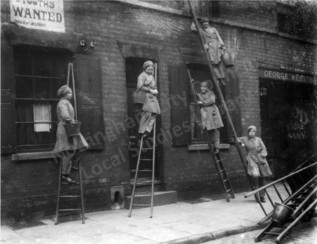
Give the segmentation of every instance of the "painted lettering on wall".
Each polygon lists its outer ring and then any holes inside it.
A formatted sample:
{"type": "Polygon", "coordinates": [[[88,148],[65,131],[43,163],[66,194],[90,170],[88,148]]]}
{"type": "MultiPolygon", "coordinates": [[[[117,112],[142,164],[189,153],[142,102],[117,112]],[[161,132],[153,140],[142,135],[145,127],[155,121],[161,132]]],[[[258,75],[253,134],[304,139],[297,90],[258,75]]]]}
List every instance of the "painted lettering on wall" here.
{"type": "Polygon", "coordinates": [[[65,32],[65,26],[63,4],[63,0],[10,0],[10,9],[11,21],[19,25],[27,28],[44,30],[58,32],[65,32]]]}
{"type": "Polygon", "coordinates": [[[288,139],[295,140],[304,140],[307,138],[305,125],[307,125],[310,121],[306,111],[301,108],[294,106],[291,111],[292,121],[287,124],[288,139]]]}
{"type": "Polygon", "coordinates": [[[297,73],[287,72],[275,70],[263,69],[259,69],[259,77],[261,78],[278,80],[296,82],[300,82],[304,83],[317,84],[317,77],[312,75],[306,74],[297,73]]]}

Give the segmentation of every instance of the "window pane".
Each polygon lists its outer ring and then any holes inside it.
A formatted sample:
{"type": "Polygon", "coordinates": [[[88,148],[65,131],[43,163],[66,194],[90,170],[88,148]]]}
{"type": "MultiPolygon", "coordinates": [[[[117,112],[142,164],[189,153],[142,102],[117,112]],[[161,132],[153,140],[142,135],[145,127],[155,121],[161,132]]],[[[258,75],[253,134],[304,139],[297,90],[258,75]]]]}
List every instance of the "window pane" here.
{"type": "Polygon", "coordinates": [[[33,121],[33,101],[18,101],[20,100],[16,101],[16,121],[19,122],[24,121],[22,122],[29,121],[33,121]]]}
{"type": "Polygon", "coordinates": [[[32,78],[20,77],[16,77],[16,97],[19,98],[32,98],[33,96],[33,80],[32,78]]]}
{"type": "Polygon", "coordinates": [[[49,59],[47,55],[43,55],[39,54],[33,56],[33,75],[38,76],[49,76],[51,75],[50,68],[50,63],[49,59]]]}
{"type": "Polygon", "coordinates": [[[194,141],[204,141],[204,134],[202,126],[200,109],[199,105],[194,104],[190,104],[190,111],[191,129],[191,140],[194,141]]]}
{"type": "Polygon", "coordinates": [[[15,74],[20,75],[32,75],[32,59],[29,53],[28,53],[24,51],[20,50],[14,53],[14,70],[15,74]]]}
{"type": "Polygon", "coordinates": [[[40,79],[36,78],[34,81],[34,98],[50,98],[51,90],[51,83],[50,79],[40,79]]]}

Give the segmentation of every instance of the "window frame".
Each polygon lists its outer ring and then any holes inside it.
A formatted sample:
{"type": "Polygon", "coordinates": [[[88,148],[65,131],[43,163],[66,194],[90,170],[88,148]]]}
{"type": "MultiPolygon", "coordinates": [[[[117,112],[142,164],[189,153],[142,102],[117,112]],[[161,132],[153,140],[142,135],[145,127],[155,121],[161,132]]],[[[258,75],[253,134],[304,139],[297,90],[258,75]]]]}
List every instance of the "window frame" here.
{"type": "MultiPolygon", "coordinates": [[[[203,146],[197,148],[203,148],[207,147],[204,145],[208,144],[207,139],[207,135],[206,137],[204,130],[201,138],[194,138],[192,137],[194,132],[193,131],[196,127],[192,128],[192,121],[196,119],[198,116],[198,120],[200,119],[197,123],[201,123],[200,113],[199,114],[200,111],[199,104],[196,104],[193,100],[193,96],[192,91],[190,91],[190,95],[188,99],[188,103],[190,107],[189,110],[189,117],[190,125],[191,125],[189,149],[196,149],[198,144],[203,146]],[[193,115],[194,117],[193,119],[192,115],[192,111],[195,111],[196,109],[196,113],[193,115]]],[[[222,144],[221,148],[227,148],[228,146],[224,144],[229,144],[230,138],[229,139],[228,127],[228,123],[226,117],[225,119],[225,114],[221,114],[222,119],[223,121],[224,127],[220,128],[220,143],[222,144]]],[[[193,63],[189,63],[186,68],[188,69],[191,74],[192,77],[195,81],[195,76],[194,78],[192,74],[195,68],[201,70],[199,71],[205,72],[206,78],[208,77],[211,82],[212,78],[211,76],[210,78],[210,73],[208,65],[204,64],[193,63]]],[[[217,99],[217,92],[216,92],[212,89],[215,93],[216,97],[216,104],[220,112],[221,112],[221,103],[220,99],[217,99]]],[[[226,100],[226,88],[222,87],[220,87],[222,91],[223,95],[223,96],[226,100]]],[[[197,93],[197,86],[195,86],[195,89],[197,93]]],[[[198,81],[201,82],[207,79],[205,79],[198,81]]]]}
{"type": "Polygon", "coordinates": [[[56,95],[57,88],[66,81],[66,73],[58,69],[58,67],[63,68],[62,63],[64,63],[67,71],[67,61],[72,57],[72,53],[68,50],[64,49],[58,49],[21,45],[13,46],[13,64],[14,68],[13,75],[15,91],[15,111],[14,109],[15,119],[16,142],[15,149],[16,153],[44,151],[52,150],[54,146],[56,138],[57,120],[55,110],[56,112],[56,106],[59,100],[56,95]],[[34,132],[34,125],[40,123],[34,121],[34,113],[33,108],[36,103],[43,104],[49,104],[51,112],[50,119],[50,132],[34,132]],[[19,91],[18,85],[23,82],[32,88],[31,93],[26,96],[19,91]],[[48,74],[45,75],[37,73],[36,66],[42,62],[41,55],[47,63],[42,67],[47,68],[48,74]],[[26,59],[26,61],[30,63],[29,70],[23,70],[19,69],[25,60],[19,60],[21,57],[26,59]],[[36,90],[36,82],[41,82],[45,81],[44,90],[36,90]],[[25,111],[25,115],[19,114],[19,110],[24,107],[28,107],[29,111],[25,111]],[[61,62],[61,65],[57,67],[53,67],[54,63],[56,64],[61,62]],[[41,91],[44,91],[44,95],[39,97],[41,91]],[[27,139],[30,134],[33,137],[27,139]]]}

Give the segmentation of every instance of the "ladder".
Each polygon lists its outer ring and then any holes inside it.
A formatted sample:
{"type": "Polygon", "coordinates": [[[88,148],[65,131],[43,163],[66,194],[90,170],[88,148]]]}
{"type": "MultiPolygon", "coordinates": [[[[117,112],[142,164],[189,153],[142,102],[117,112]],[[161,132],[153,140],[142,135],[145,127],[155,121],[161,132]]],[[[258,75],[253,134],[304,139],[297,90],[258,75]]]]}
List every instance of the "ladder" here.
{"type": "Polygon", "coordinates": [[[316,182],[317,176],[315,176],[296,192],[292,195],[286,200],[284,202],[286,206],[286,204],[294,210],[287,222],[282,224],[271,221],[271,223],[265,227],[265,229],[255,238],[255,242],[261,242],[265,235],[277,236],[276,243],[281,243],[282,241],[287,235],[293,227],[299,223],[299,221],[303,219],[310,211],[316,207],[317,203],[317,199],[315,198],[317,190],[316,186],[316,182]]]}
{"type": "MultiPolygon", "coordinates": [[[[150,218],[154,217],[153,216],[154,196],[154,192],[155,170],[155,161],[156,139],[156,117],[154,122],[153,129],[153,137],[145,138],[144,133],[142,136],[140,142],[140,147],[139,147],[137,163],[135,171],[135,177],[134,177],[132,193],[130,202],[129,213],[129,217],[131,217],[132,211],[133,206],[144,207],[150,207],[150,218]],[[151,193],[150,195],[151,199],[151,203],[149,204],[135,204],[134,202],[134,198],[138,196],[135,191],[136,191],[136,187],[137,183],[139,183],[142,181],[138,181],[138,173],[142,171],[143,170],[139,170],[139,168],[141,161],[145,163],[152,162],[152,167],[151,172],[152,170],[151,187],[151,193]],[[146,152],[144,151],[152,151],[152,157],[150,158],[146,158],[142,157],[142,152],[146,152]],[[151,142],[148,141],[152,141],[152,146],[148,146],[151,142]],[[144,143],[146,139],[149,143],[144,143]],[[143,145],[148,144],[145,146],[143,145]]],[[[143,193],[142,196],[146,196],[143,193]]]]}
{"type": "Polygon", "coordinates": [[[214,147],[211,141],[210,135],[207,133],[209,146],[211,155],[214,160],[217,171],[223,187],[224,192],[226,197],[226,201],[229,202],[230,202],[229,196],[230,197],[233,199],[235,198],[235,197],[230,181],[228,177],[221,158],[220,152],[216,153],[214,151],[214,147]]]}
{"type": "MultiPolygon", "coordinates": [[[[55,224],[56,226],[59,222],[59,216],[60,212],[72,212],[81,211],[82,223],[85,224],[84,207],[83,189],[82,178],[81,161],[80,159],[76,160],[78,161],[78,171],[79,177],[80,193],[78,194],[66,194],[64,190],[62,195],[61,192],[61,185],[63,185],[61,182],[62,168],[62,162],[60,158],[59,162],[60,166],[59,173],[58,185],[57,198],[56,215],[55,220],[55,224]],[[60,200],[63,199],[73,199],[75,198],[80,198],[81,202],[80,203],[81,207],[79,208],[60,208],[60,200]]],[[[76,122],[77,120],[77,106],[76,91],[74,75],[73,64],[71,61],[69,64],[68,62],[67,79],[67,86],[71,85],[70,84],[70,78],[72,81],[73,88],[74,94],[74,115],[76,122]]],[[[64,185],[66,187],[72,187],[69,185],[64,185]]]]}
{"type": "Polygon", "coordinates": [[[59,222],[59,216],[61,212],[65,213],[66,212],[75,212],[80,211],[81,213],[82,224],[86,223],[85,222],[84,209],[84,200],[83,191],[82,176],[81,163],[79,159],[78,166],[79,181],[80,189],[79,187],[80,193],[78,194],[67,194],[66,190],[65,188],[67,187],[72,189],[69,189],[73,191],[72,186],[73,185],[63,184],[61,183],[62,163],[60,159],[59,179],[57,195],[57,204],[56,209],[55,224],[56,226],[59,222]],[[60,200],[63,199],[68,200],[72,199],[76,199],[76,198],[80,199],[80,208],[60,208],[60,200]],[[62,188],[64,188],[63,191],[62,193],[62,188]],[[61,185],[66,186],[62,187],[63,186],[61,185]]]}
{"type": "MultiPolygon", "coordinates": [[[[219,176],[222,183],[223,189],[226,197],[226,201],[229,202],[229,193],[231,197],[233,199],[235,198],[233,190],[230,181],[228,177],[221,158],[220,153],[216,154],[214,151],[214,147],[211,140],[210,136],[207,131],[208,143],[211,155],[213,159],[219,176]]],[[[197,95],[196,93],[193,82],[194,81],[190,73],[189,69],[187,69],[187,71],[189,78],[191,90],[193,94],[193,97],[196,103],[197,105],[198,103],[197,95]]]]}
{"type": "Polygon", "coordinates": [[[220,100],[227,119],[228,123],[233,135],[235,144],[236,147],[239,155],[240,160],[242,164],[246,175],[250,185],[250,187],[253,191],[254,188],[251,177],[247,172],[247,163],[239,143],[238,140],[237,134],[232,121],[231,118],[230,114],[221,90],[219,85],[217,79],[214,69],[211,63],[210,56],[204,47],[204,41],[199,30],[199,24],[191,3],[191,0],[187,0],[189,7],[190,12],[193,18],[194,23],[198,33],[200,41],[201,42],[204,53],[208,61],[208,65],[211,75],[213,84],[216,89],[217,94],[220,100]]]}

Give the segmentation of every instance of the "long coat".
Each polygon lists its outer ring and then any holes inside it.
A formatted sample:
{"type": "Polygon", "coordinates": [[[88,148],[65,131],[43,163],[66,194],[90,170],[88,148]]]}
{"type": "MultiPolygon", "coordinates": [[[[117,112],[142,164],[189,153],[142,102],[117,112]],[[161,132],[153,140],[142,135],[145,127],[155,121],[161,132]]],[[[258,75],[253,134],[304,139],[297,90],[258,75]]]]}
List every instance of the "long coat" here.
{"type": "Polygon", "coordinates": [[[153,75],[150,75],[144,72],[143,72],[138,76],[137,89],[145,92],[145,99],[143,105],[142,110],[157,114],[160,114],[161,112],[160,108],[156,95],[153,95],[150,91],[150,89],[157,89],[156,83],[153,75]]]}
{"type": "Polygon", "coordinates": [[[248,174],[255,177],[267,177],[272,175],[271,169],[270,168],[266,159],[267,153],[266,147],[261,139],[262,138],[256,137],[240,137],[239,139],[245,146],[247,152],[247,156],[246,158],[248,162],[248,174]]]}
{"type": "Polygon", "coordinates": [[[212,27],[207,27],[209,28],[203,29],[201,27],[200,32],[201,34],[205,44],[205,48],[209,47],[208,48],[208,51],[210,55],[212,65],[213,64],[217,64],[221,61],[221,57],[223,53],[221,47],[224,46],[224,43],[216,29],[212,27]]]}
{"type": "Polygon", "coordinates": [[[65,99],[66,98],[61,98],[58,103],[57,106],[57,110],[58,126],[56,136],[56,142],[54,150],[56,152],[61,152],[71,150],[75,150],[83,148],[88,148],[88,144],[84,138],[81,133],[78,135],[70,137],[67,136],[64,126],[67,122],[65,121],[74,121],[74,109],[69,100],[65,99]]]}
{"type": "Polygon", "coordinates": [[[219,110],[215,103],[216,98],[214,93],[213,91],[209,91],[204,94],[200,93],[199,95],[198,93],[199,100],[203,102],[202,106],[201,107],[201,116],[203,129],[211,130],[220,128],[224,126],[223,123],[222,119],[220,115],[219,110]]]}

